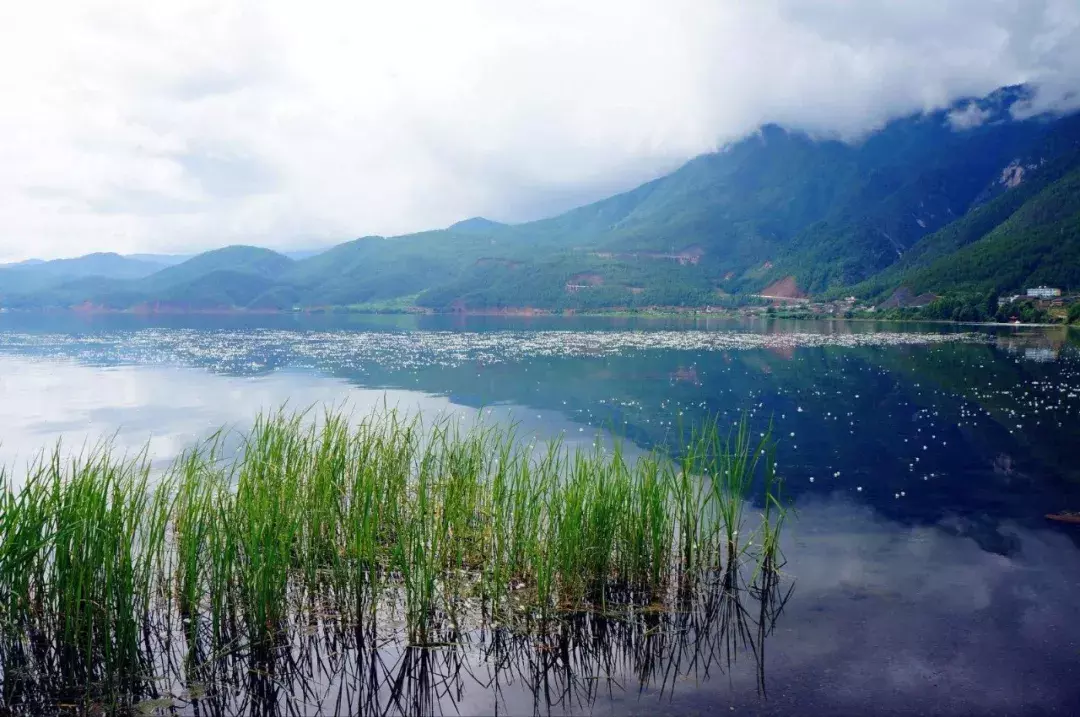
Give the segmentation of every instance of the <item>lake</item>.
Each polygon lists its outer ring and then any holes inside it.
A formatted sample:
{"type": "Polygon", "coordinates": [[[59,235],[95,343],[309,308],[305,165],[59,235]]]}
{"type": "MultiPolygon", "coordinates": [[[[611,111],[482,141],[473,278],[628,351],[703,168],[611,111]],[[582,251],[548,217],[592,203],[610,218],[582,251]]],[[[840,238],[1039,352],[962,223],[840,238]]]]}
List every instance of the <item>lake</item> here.
{"type": "MultiPolygon", "coordinates": [[[[771,604],[747,590],[736,624],[687,624],[676,615],[631,627],[582,616],[546,643],[505,634],[481,635],[459,645],[408,651],[394,642],[297,647],[300,661],[268,684],[241,681],[233,693],[208,695],[166,675],[152,709],[248,711],[281,714],[423,712],[530,714],[796,713],[821,715],[909,712],[940,714],[1076,713],[1080,697],[1080,525],[1048,521],[1045,515],[1080,509],[1080,335],[1063,329],[817,322],[648,319],[341,316],[326,315],[161,317],[3,314],[0,318],[0,461],[17,480],[29,461],[60,439],[72,451],[108,437],[119,452],[146,451],[158,467],[223,426],[246,429],[259,411],[331,404],[361,414],[387,404],[408,412],[516,424],[519,436],[580,446],[621,441],[632,455],[663,446],[677,454],[683,427],[711,418],[733,425],[746,415],[756,433],[771,428],[779,443],[775,461],[792,514],[781,536],[785,599],[771,604]],[[649,637],[659,631],[671,638],[661,646],[649,637]],[[331,665],[310,658],[325,651],[331,665]]],[[[0,664],[0,709],[31,709],[35,696],[0,664]]]]}

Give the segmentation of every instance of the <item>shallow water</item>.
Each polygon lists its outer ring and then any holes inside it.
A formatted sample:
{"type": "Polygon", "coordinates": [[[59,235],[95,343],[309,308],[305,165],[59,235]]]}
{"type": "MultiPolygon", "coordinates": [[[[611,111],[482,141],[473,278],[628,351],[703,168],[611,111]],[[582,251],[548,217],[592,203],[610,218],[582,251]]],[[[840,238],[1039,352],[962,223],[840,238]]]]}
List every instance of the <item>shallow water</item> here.
{"type": "MultiPolygon", "coordinates": [[[[711,414],[735,421],[745,410],[761,431],[771,422],[781,443],[777,461],[797,515],[784,532],[785,577],[795,586],[769,637],[735,648],[736,661],[697,662],[664,683],[642,681],[642,637],[627,630],[625,641],[586,639],[519,649],[503,672],[475,634],[457,648],[408,653],[389,643],[370,654],[351,646],[340,653],[388,675],[407,674],[395,696],[392,682],[364,693],[358,676],[310,675],[298,701],[283,686],[251,703],[253,685],[229,704],[307,713],[317,695],[326,710],[341,689],[366,710],[613,714],[700,711],[734,707],[737,712],[838,714],[920,710],[935,714],[1076,712],[1080,697],[1080,527],[1047,521],[1044,514],[1080,508],[1080,338],[1063,330],[975,329],[847,323],[357,317],[52,317],[0,315],[0,462],[17,474],[24,462],[61,436],[71,448],[110,434],[120,450],[147,449],[159,464],[224,424],[244,428],[261,408],[344,403],[361,413],[383,403],[473,421],[478,412],[518,424],[520,434],[589,444],[599,432],[641,449],[677,443],[679,428],[711,414]],[[540,660],[547,678],[576,689],[538,689],[530,667],[540,660]],[[598,644],[596,663],[570,657],[569,644],[598,644]]],[[[175,706],[188,710],[184,687],[177,685],[175,706]]],[[[660,655],[661,667],[679,661],[660,655]]]]}

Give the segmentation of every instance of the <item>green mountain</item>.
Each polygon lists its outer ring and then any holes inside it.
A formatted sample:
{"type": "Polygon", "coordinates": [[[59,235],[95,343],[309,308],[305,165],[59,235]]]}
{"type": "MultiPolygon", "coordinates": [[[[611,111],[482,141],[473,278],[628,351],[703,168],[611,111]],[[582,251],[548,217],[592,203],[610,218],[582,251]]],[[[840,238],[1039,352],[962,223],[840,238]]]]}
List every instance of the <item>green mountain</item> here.
{"type": "Polygon", "coordinates": [[[1026,185],[1013,188],[987,204],[975,208],[962,218],[918,243],[900,262],[857,288],[857,293],[870,297],[879,296],[899,285],[917,294],[925,292],[982,292],[1003,293],[1031,286],[1046,285],[1069,289],[1080,288],[1080,157],[1072,157],[1037,173],[1026,185]]]}
{"type": "Polygon", "coordinates": [[[448,230],[460,234],[469,233],[473,233],[485,235],[498,231],[507,227],[507,225],[502,223],[493,221],[482,217],[474,217],[453,224],[448,230]]]}
{"type": "Polygon", "coordinates": [[[896,262],[856,288],[854,293],[868,298],[879,297],[899,286],[913,293],[985,292],[1002,293],[1044,283],[1063,288],[1080,288],[1080,237],[1076,236],[1080,220],[1080,192],[1076,192],[1080,162],[1080,114],[1057,121],[1033,151],[1012,161],[1002,172],[994,191],[977,203],[962,217],[920,240],[896,262]]]}
{"type": "Polygon", "coordinates": [[[856,293],[867,298],[885,298],[901,287],[908,294],[1012,291],[1034,282],[1080,289],[1080,240],[1077,236],[1077,159],[1080,155],[1080,116],[1014,118],[1012,108],[1030,96],[1029,88],[1011,86],[982,99],[966,99],[940,111],[899,118],[856,143],[822,139],[770,125],[720,151],[695,158],[672,173],[615,196],[542,220],[512,226],[476,217],[443,229],[396,237],[364,237],[297,260],[255,247],[232,247],[203,254],[146,276],[64,275],[62,281],[29,281],[0,270],[0,302],[22,307],[91,304],[111,308],[157,305],[179,308],[289,309],[296,306],[413,305],[438,310],[482,310],[525,307],[576,309],[737,303],[752,294],[786,295],[856,293]],[[978,126],[957,126],[956,113],[982,118],[978,126]]]}
{"type": "Polygon", "coordinates": [[[157,264],[163,267],[178,264],[192,257],[191,255],[171,254],[144,254],[135,254],[125,255],[126,258],[157,264]]]}
{"type": "Polygon", "coordinates": [[[95,276],[117,279],[142,278],[163,269],[163,263],[126,257],[115,253],[94,253],[75,258],[46,261],[29,261],[16,264],[0,265],[0,276],[10,272],[47,277],[72,278],[95,276]]]}
{"type": "Polygon", "coordinates": [[[915,288],[929,290],[947,288],[1003,291],[1027,286],[1044,285],[1072,288],[1080,287],[1080,167],[1045,188],[1024,204],[1006,220],[975,242],[906,277],[915,288]]]}
{"type": "Polygon", "coordinates": [[[232,272],[260,277],[271,281],[281,276],[292,268],[293,262],[282,254],[266,249],[248,246],[231,246],[203,253],[174,266],[168,267],[156,273],[153,277],[153,284],[158,285],[175,285],[199,279],[216,272],[232,272]]]}
{"type": "MultiPolygon", "coordinates": [[[[92,306],[114,309],[124,309],[145,306],[165,307],[175,309],[251,308],[260,296],[275,289],[295,262],[280,254],[257,247],[231,246],[195,256],[181,263],[163,268],[138,278],[127,279],[96,275],[72,277],[63,274],[43,288],[19,291],[18,283],[5,298],[5,303],[16,308],[92,306]]],[[[4,277],[0,275],[0,291],[5,288],[4,277]]]]}
{"type": "Polygon", "coordinates": [[[33,295],[46,295],[68,284],[80,284],[83,279],[99,279],[103,281],[122,281],[146,277],[162,269],[163,265],[155,262],[126,257],[113,253],[94,253],[80,257],[47,261],[33,260],[12,264],[0,265],[0,303],[11,303],[12,296],[33,295]]]}

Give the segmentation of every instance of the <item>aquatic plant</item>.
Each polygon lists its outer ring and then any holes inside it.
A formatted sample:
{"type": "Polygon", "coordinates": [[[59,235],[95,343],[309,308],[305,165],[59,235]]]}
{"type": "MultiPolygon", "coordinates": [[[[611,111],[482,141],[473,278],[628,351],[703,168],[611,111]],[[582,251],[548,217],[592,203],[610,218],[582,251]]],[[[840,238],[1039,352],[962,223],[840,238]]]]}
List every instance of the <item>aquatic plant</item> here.
{"type": "Polygon", "coordinates": [[[676,595],[685,600],[697,585],[733,571],[748,558],[771,586],[780,567],[778,538],[786,510],[779,497],[769,432],[752,441],[746,418],[724,434],[716,421],[696,428],[678,456],[657,451],[629,460],[621,447],[568,450],[558,439],[542,447],[520,441],[513,426],[462,427],[446,417],[426,421],[383,409],[358,419],[331,409],[319,415],[281,410],[258,417],[232,461],[223,460],[223,433],[182,454],[168,470],[153,479],[145,452],[132,458],[115,457],[106,443],[67,460],[59,447],[39,459],[18,489],[0,472],[0,631],[7,646],[35,643],[35,653],[62,656],[78,666],[73,677],[118,701],[148,673],[149,634],[158,626],[186,645],[192,670],[210,653],[246,646],[269,653],[292,625],[359,625],[382,616],[403,622],[407,644],[429,646],[464,617],[494,626],[542,625],[553,616],[664,603],[676,595]],[[755,497],[763,509],[757,540],[740,543],[746,507],[755,497]]]}

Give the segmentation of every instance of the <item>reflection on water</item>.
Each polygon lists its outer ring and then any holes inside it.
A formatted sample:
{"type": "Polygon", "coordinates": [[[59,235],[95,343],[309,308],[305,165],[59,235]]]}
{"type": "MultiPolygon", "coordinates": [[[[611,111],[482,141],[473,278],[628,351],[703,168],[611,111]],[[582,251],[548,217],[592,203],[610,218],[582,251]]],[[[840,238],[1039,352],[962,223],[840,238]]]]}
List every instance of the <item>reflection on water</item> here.
{"type": "MultiPolygon", "coordinates": [[[[392,620],[370,614],[359,625],[341,622],[331,613],[313,618],[295,616],[273,645],[252,646],[241,641],[214,653],[209,629],[192,639],[181,625],[147,625],[138,660],[143,669],[121,688],[139,697],[135,710],[141,713],[298,715],[319,714],[367,715],[457,713],[559,714],[591,711],[599,701],[634,700],[645,708],[661,705],[692,685],[730,674],[741,664],[745,674],[752,674],[758,695],[767,696],[765,650],[795,586],[775,571],[747,574],[751,569],[734,564],[670,613],[646,606],[611,608],[609,612],[568,613],[546,621],[530,618],[514,627],[486,626],[463,630],[457,620],[447,620],[429,647],[406,647],[392,620]]],[[[0,706],[12,714],[42,714],[69,703],[92,711],[105,697],[86,701],[84,686],[101,677],[76,654],[59,653],[49,644],[0,640],[0,677],[3,685],[0,706]]]]}
{"type": "MultiPolygon", "coordinates": [[[[1018,546],[1010,557],[986,552],[967,534],[961,516],[940,526],[910,527],[877,517],[872,509],[837,496],[803,500],[783,546],[789,560],[778,585],[755,585],[745,569],[733,590],[720,579],[684,612],[656,613],[643,609],[619,616],[572,615],[526,634],[504,629],[456,631],[445,625],[439,647],[402,649],[384,625],[341,626],[328,619],[291,624],[287,638],[271,650],[254,653],[243,644],[216,656],[198,648],[190,655],[182,638],[158,653],[168,658],[146,666],[142,707],[178,710],[180,714],[593,714],[673,714],[748,711],[758,714],[987,714],[1076,713],[1078,689],[1080,554],[1066,536],[1050,527],[1035,531],[1011,524],[1001,528],[1018,546]]],[[[25,714],[52,713],[44,700],[57,699],[56,683],[74,673],[57,655],[7,653],[0,657],[3,703],[25,714]]]]}
{"type": "MultiPolygon", "coordinates": [[[[198,337],[198,327],[183,323],[184,342],[160,325],[142,334],[125,325],[21,326],[0,339],[0,444],[4,465],[13,466],[62,433],[72,443],[114,432],[125,449],[151,440],[151,452],[163,460],[222,423],[243,427],[260,407],[346,401],[363,408],[389,394],[391,403],[422,411],[492,411],[519,422],[521,434],[589,442],[597,430],[609,430],[641,448],[670,443],[680,427],[710,413],[733,418],[749,407],[758,427],[772,421],[782,445],[777,460],[797,516],[783,537],[789,580],[763,602],[746,575],[734,597],[718,589],[706,630],[704,604],[677,614],[638,612],[613,621],[587,614],[555,624],[540,638],[498,630],[449,632],[440,648],[405,651],[373,627],[343,632],[327,622],[297,626],[274,654],[199,655],[203,679],[191,679],[185,650],[169,652],[176,664],[155,664],[146,673],[164,677],[145,693],[190,713],[230,714],[240,710],[288,714],[330,712],[631,713],[742,711],[771,714],[856,714],[919,711],[932,714],[1076,713],[1080,700],[1080,528],[1046,521],[1044,514],[1080,509],[1080,362],[1077,333],[1001,329],[978,340],[919,342],[707,339],[681,344],[652,339],[569,337],[566,347],[527,352],[504,337],[448,338],[453,351],[384,350],[405,344],[374,334],[418,327],[436,334],[454,326],[375,317],[307,324],[286,316],[268,329],[295,332],[283,343],[271,332],[245,337],[242,325],[217,326],[231,337],[198,337]],[[347,332],[354,328],[372,333],[369,347],[304,334],[347,332]],[[762,603],[784,608],[778,621],[762,611],[762,603]],[[739,606],[723,630],[725,607],[739,606]]],[[[35,687],[17,661],[54,659],[8,654],[3,659],[3,705],[23,700],[31,714],[35,687]]],[[[574,331],[673,329],[671,324],[585,322],[574,331]]],[[[522,324],[492,319],[461,324],[472,332],[524,331],[522,324]]],[[[536,322],[556,344],[557,321],[536,322]]],[[[829,325],[801,326],[799,333],[829,334],[829,325]]],[[[843,330],[863,335],[875,327],[855,324],[843,330]]]]}
{"type": "MultiPolygon", "coordinates": [[[[258,375],[239,380],[199,370],[151,365],[90,366],[70,359],[45,359],[0,354],[0,465],[17,478],[40,452],[60,440],[74,453],[107,437],[118,453],[132,455],[145,448],[158,467],[165,465],[181,452],[224,426],[238,433],[246,432],[257,414],[286,406],[299,410],[312,406],[343,407],[358,416],[369,415],[373,409],[394,408],[409,414],[440,415],[456,414],[464,426],[478,419],[478,409],[435,394],[390,388],[366,389],[351,382],[293,370],[258,375]]],[[[484,408],[484,419],[517,422],[529,435],[547,439],[563,434],[568,446],[591,444],[596,432],[551,411],[510,405],[484,408]]]]}

